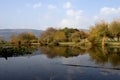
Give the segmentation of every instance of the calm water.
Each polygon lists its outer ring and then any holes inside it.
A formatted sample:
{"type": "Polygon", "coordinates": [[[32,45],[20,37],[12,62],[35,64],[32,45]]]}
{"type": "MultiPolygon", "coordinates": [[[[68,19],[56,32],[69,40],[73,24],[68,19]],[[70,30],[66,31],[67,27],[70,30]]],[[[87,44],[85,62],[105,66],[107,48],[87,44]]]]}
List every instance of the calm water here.
{"type": "Polygon", "coordinates": [[[0,80],[120,80],[120,48],[107,48],[103,49],[99,48],[93,48],[88,50],[84,49],[73,48],[69,47],[39,47],[41,48],[32,47],[28,48],[28,47],[8,47],[4,48],[0,48],[0,80]]]}

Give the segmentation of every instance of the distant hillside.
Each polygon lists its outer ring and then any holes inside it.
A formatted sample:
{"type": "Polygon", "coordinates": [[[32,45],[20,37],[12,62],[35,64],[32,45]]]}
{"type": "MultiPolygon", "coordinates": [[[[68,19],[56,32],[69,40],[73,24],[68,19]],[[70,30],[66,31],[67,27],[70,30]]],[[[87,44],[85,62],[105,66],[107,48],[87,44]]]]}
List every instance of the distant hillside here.
{"type": "Polygon", "coordinates": [[[34,33],[36,37],[39,37],[40,33],[41,35],[42,30],[28,29],[0,29],[0,37],[4,37],[7,41],[8,39],[9,41],[11,34],[19,34],[25,32],[30,32],[34,33]]]}

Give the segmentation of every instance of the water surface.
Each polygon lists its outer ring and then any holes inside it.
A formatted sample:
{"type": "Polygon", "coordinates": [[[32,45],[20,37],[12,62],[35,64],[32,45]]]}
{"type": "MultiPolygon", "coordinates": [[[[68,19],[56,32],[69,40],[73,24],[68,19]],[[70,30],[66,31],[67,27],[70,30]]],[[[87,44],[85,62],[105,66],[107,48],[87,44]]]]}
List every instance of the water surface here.
{"type": "Polygon", "coordinates": [[[25,47],[10,47],[2,48],[1,46],[0,53],[0,80],[120,80],[120,49],[118,48],[107,48],[103,49],[96,47],[98,48],[84,49],[68,47],[25,47]]]}

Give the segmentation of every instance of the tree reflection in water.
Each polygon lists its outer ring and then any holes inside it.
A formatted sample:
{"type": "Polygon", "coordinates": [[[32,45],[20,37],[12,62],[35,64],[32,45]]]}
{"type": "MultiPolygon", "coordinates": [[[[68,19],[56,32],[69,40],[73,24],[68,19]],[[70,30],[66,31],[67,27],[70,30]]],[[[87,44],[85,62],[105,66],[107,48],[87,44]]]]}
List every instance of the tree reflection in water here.
{"type": "Polygon", "coordinates": [[[22,46],[8,46],[10,47],[7,46],[5,47],[0,47],[0,57],[4,57],[7,61],[8,57],[12,57],[23,56],[28,55],[33,53],[35,49],[34,47],[22,46]]]}
{"type": "MultiPolygon", "coordinates": [[[[90,49],[86,50],[88,49],[75,48],[71,47],[55,47],[57,46],[53,47],[44,46],[40,47],[39,48],[41,52],[41,53],[45,54],[48,58],[63,57],[67,58],[76,56],[81,55],[83,55],[88,54],[91,59],[92,60],[96,62],[96,64],[100,64],[104,65],[108,63],[109,63],[113,66],[119,66],[120,64],[120,48],[113,48],[105,47],[104,49],[100,47],[94,47],[90,49]]],[[[21,56],[30,55],[34,52],[35,52],[37,48],[34,46],[13,46],[11,47],[0,47],[0,57],[4,57],[7,60],[8,57],[14,57],[21,56]]]]}
{"type": "Polygon", "coordinates": [[[83,49],[70,47],[44,47],[46,46],[42,47],[39,48],[42,53],[47,55],[48,58],[60,57],[64,57],[67,58],[76,56],[80,55],[89,54],[89,56],[91,59],[92,60],[96,62],[96,64],[100,64],[104,65],[109,63],[113,66],[117,66],[120,65],[120,48],[113,48],[105,47],[104,49],[100,47],[94,47],[88,50],[87,49],[83,49]]]}
{"type": "Polygon", "coordinates": [[[86,53],[86,51],[87,50],[78,48],[68,47],[49,47],[45,46],[47,47],[43,46],[45,47],[40,47],[40,51],[42,51],[42,53],[46,54],[48,58],[60,57],[64,57],[67,58],[75,56],[82,55],[86,53]]]}
{"type": "Polygon", "coordinates": [[[102,64],[104,65],[108,63],[109,63],[113,66],[115,66],[120,65],[120,48],[115,48],[105,47],[104,49],[100,47],[95,47],[93,48],[88,50],[88,52],[92,60],[96,60],[94,61],[98,64],[102,64]]]}

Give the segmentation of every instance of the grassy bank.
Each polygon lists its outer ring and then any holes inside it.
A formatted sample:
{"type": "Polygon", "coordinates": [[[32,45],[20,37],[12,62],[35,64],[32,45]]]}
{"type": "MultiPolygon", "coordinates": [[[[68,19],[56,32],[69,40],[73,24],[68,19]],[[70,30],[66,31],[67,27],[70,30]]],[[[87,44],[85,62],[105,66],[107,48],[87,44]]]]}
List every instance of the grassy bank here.
{"type": "Polygon", "coordinates": [[[59,45],[62,46],[73,46],[77,44],[74,42],[59,42],[59,45]]]}
{"type": "Polygon", "coordinates": [[[91,47],[91,43],[87,41],[83,41],[79,42],[59,42],[59,46],[70,46],[75,47],[86,48],[90,48],[91,47]]]}
{"type": "Polygon", "coordinates": [[[120,42],[116,42],[118,41],[114,42],[107,42],[107,45],[110,46],[120,46],[120,42]]]}

